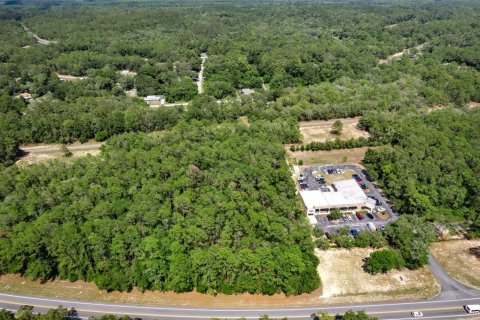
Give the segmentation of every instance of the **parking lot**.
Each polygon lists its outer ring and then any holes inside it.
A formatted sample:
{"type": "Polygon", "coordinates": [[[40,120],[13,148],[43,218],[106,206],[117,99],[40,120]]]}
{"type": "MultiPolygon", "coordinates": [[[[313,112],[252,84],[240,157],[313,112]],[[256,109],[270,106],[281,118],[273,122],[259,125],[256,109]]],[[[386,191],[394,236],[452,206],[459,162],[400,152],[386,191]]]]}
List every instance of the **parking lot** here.
{"type": "Polygon", "coordinates": [[[389,201],[382,195],[368,178],[368,173],[362,168],[352,165],[340,165],[311,166],[303,169],[303,179],[299,183],[300,190],[320,190],[324,192],[334,192],[330,182],[345,179],[352,179],[355,177],[360,186],[362,183],[362,189],[369,198],[376,200],[376,209],[372,210],[368,215],[360,215],[360,219],[356,214],[345,213],[341,219],[331,221],[325,216],[315,215],[317,222],[316,226],[320,227],[326,232],[333,232],[343,227],[347,226],[353,229],[358,229],[359,232],[364,231],[369,231],[367,224],[369,222],[373,223],[377,229],[381,229],[390,222],[398,218],[397,214],[393,211],[389,201]],[[320,176],[324,177],[321,180],[320,176]]]}

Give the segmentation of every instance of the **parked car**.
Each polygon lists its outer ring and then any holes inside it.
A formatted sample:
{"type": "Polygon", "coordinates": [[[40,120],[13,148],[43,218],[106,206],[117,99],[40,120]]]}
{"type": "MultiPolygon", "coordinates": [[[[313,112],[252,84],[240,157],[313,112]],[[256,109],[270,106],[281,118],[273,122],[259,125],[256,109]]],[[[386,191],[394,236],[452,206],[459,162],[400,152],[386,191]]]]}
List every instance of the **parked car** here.
{"type": "Polygon", "coordinates": [[[351,235],[355,237],[356,236],[358,236],[359,230],[357,229],[351,229],[350,232],[351,235]]]}
{"type": "Polygon", "coordinates": [[[387,210],[382,206],[377,206],[376,208],[377,212],[384,212],[387,210]]]}
{"type": "Polygon", "coordinates": [[[364,218],[363,214],[359,212],[357,212],[356,215],[359,220],[363,220],[364,218]]]}
{"type": "Polygon", "coordinates": [[[377,229],[375,225],[371,222],[368,222],[367,225],[368,229],[373,232],[374,231],[378,230],[377,229]]]}
{"type": "Polygon", "coordinates": [[[353,221],[353,217],[350,215],[347,216],[347,217],[349,221],[353,221]]]}
{"type": "Polygon", "coordinates": [[[367,217],[371,219],[372,220],[376,219],[375,218],[375,216],[371,213],[367,213],[367,217]]]}
{"type": "Polygon", "coordinates": [[[366,189],[367,187],[365,183],[361,183],[359,184],[362,189],[366,189]]]}

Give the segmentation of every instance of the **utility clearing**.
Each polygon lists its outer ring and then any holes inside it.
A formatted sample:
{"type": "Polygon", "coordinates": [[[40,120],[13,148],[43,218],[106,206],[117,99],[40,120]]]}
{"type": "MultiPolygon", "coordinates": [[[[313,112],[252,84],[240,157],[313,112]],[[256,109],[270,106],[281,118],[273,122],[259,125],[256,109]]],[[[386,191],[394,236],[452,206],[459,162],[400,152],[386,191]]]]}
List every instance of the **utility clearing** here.
{"type": "Polygon", "coordinates": [[[325,120],[307,121],[303,121],[299,123],[299,130],[303,137],[303,143],[307,143],[315,141],[324,142],[328,140],[334,140],[338,138],[342,140],[347,140],[353,138],[358,138],[362,137],[367,138],[369,137],[369,133],[357,127],[360,117],[356,117],[354,118],[348,118],[325,120]],[[343,129],[341,135],[332,134],[331,132],[333,123],[338,120],[341,121],[343,125],[343,129]]]}
{"type": "Polygon", "coordinates": [[[456,240],[437,242],[431,245],[430,252],[446,271],[454,278],[465,285],[480,290],[480,258],[475,256],[470,252],[470,248],[479,247],[480,245],[480,239],[476,240],[456,240]]]}

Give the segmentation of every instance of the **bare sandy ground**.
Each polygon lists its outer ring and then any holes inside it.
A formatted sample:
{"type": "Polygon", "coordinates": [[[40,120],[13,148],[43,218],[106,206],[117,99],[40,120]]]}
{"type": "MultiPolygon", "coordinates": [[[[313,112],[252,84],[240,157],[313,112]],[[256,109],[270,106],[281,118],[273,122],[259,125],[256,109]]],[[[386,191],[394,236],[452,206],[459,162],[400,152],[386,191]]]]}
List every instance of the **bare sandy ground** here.
{"type": "Polygon", "coordinates": [[[340,249],[333,249],[326,251],[322,251],[318,250],[316,253],[320,260],[318,270],[323,282],[323,291],[322,298],[337,301],[341,301],[340,297],[350,297],[350,302],[379,301],[387,301],[393,298],[398,299],[429,298],[437,294],[439,289],[435,280],[428,268],[424,268],[417,270],[395,270],[385,274],[370,275],[362,270],[363,263],[362,259],[369,256],[373,249],[367,249],[357,248],[352,250],[340,249]]]}
{"type": "Polygon", "coordinates": [[[324,142],[328,140],[334,140],[337,138],[345,140],[362,137],[367,138],[369,137],[369,133],[363,130],[358,129],[357,126],[360,117],[354,118],[334,119],[328,120],[304,121],[299,123],[300,134],[302,134],[304,143],[308,143],[313,141],[317,141],[324,142]],[[333,124],[336,120],[340,120],[343,124],[343,130],[341,135],[337,135],[330,133],[333,124]]]}
{"type": "MultiPolygon", "coordinates": [[[[311,165],[320,164],[318,165],[340,163],[360,165],[365,156],[366,151],[369,147],[363,147],[359,148],[347,149],[342,149],[326,151],[308,151],[300,152],[302,151],[291,152],[289,149],[289,145],[287,145],[286,148],[288,154],[291,159],[302,160],[305,165],[311,165]]],[[[376,147],[370,147],[371,149],[376,147]]]]}
{"type": "MultiPolygon", "coordinates": [[[[387,63],[392,60],[398,58],[402,57],[405,54],[409,54],[412,48],[408,48],[396,53],[389,56],[384,59],[380,59],[379,62],[379,64],[383,64],[387,63]]],[[[419,51],[423,50],[425,43],[421,44],[420,44],[414,47],[416,49],[419,51]]]]}

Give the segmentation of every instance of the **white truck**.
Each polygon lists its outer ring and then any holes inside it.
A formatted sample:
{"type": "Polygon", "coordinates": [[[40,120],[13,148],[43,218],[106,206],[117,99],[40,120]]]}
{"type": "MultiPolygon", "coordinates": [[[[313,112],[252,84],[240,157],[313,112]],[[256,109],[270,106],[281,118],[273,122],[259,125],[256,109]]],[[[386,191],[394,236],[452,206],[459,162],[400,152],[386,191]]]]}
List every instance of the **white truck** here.
{"type": "Polygon", "coordinates": [[[476,314],[480,313],[480,305],[478,304],[474,304],[476,305],[465,305],[464,308],[469,314],[476,314]]]}

